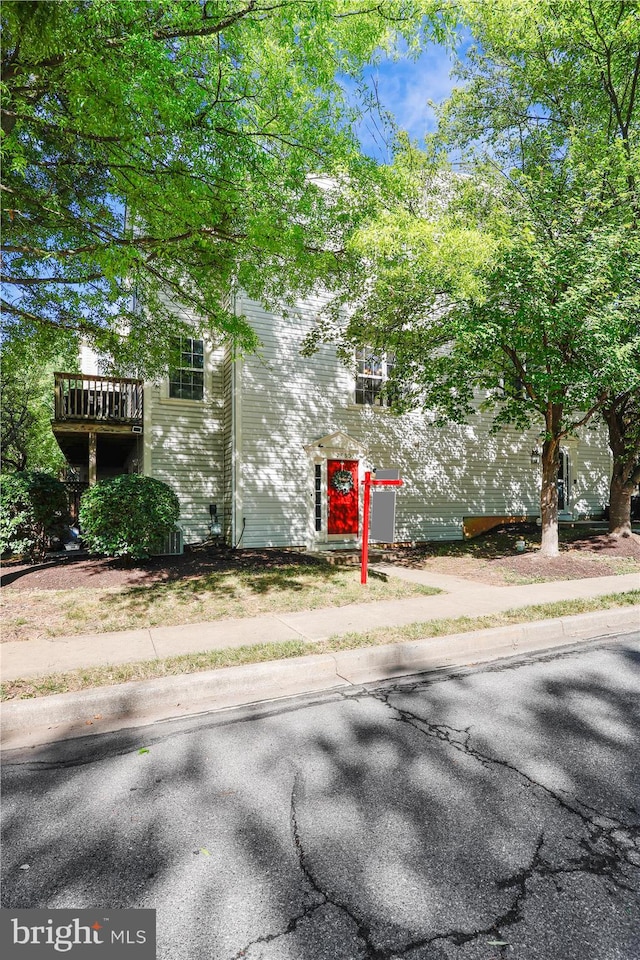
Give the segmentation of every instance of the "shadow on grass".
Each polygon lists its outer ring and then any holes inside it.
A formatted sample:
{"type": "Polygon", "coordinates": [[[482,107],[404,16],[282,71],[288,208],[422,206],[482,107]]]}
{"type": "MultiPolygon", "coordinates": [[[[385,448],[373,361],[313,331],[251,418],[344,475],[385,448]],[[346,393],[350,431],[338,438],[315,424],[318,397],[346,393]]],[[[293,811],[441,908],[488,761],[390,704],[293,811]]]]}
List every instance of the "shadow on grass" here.
{"type": "MultiPolygon", "coordinates": [[[[285,593],[299,594],[313,589],[318,582],[325,585],[341,577],[342,570],[327,564],[323,566],[300,566],[266,570],[227,570],[198,577],[194,576],[182,580],[131,587],[114,594],[106,594],[101,602],[108,607],[120,607],[125,606],[129,609],[146,610],[162,599],[173,600],[178,604],[191,602],[199,597],[204,599],[208,596],[229,600],[241,599],[247,593],[259,596],[275,595],[285,593]]],[[[387,582],[387,576],[379,575],[375,578],[387,582]]]]}
{"type": "Polygon", "coordinates": [[[368,571],[368,579],[382,582],[386,583],[389,582],[389,577],[384,573],[380,571],[370,568],[368,571]]]}
{"type": "Polygon", "coordinates": [[[20,558],[4,561],[4,571],[0,580],[1,586],[9,586],[38,575],[37,589],[64,589],[70,587],[100,587],[100,579],[105,578],[105,585],[139,586],[144,587],[227,573],[250,573],[295,568],[313,569],[317,571],[330,571],[331,567],[325,558],[306,554],[296,550],[270,548],[234,550],[226,547],[204,544],[187,547],[181,555],[151,557],[145,560],[136,560],[72,554],[48,559],[44,563],[26,564],[20,558]],[[73,565],[73,571],[68,571],[69,565],[73,565]]]}

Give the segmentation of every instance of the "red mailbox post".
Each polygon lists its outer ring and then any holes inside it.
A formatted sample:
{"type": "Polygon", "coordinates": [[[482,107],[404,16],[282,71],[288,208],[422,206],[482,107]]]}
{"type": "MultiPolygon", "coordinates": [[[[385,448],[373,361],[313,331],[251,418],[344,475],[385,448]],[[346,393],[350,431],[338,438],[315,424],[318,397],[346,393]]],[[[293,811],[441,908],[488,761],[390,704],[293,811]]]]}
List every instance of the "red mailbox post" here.
{"type": "Polygon", "coordinates": [[[404,483],[402,479],[382,479],[380,480],[372,479],[371,471],[367,471],[362,482],[364,486],[363,523],[361,565],[361,584],[367,584],[369,532],[371,489],[372,485],[379,486],[400,486],[404,483]]]}

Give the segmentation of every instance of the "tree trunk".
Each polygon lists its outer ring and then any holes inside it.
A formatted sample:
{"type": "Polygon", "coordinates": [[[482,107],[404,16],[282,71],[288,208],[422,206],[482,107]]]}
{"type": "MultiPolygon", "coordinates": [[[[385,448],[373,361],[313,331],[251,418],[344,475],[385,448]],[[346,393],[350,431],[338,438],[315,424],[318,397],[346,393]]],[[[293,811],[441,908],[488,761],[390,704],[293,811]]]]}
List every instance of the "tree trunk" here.
{"type": "Polygon", "coordinates": [[[631,506],[632,486],[625,482],[619,462],[614,460],[613,472],[610,485],[610,494],[609,533],[614,536],[626,537],[631,535],[631,506]]]}
{"type": "Polygon", "coordinates": [[[558,491],[557,486],[559,470],[559,443],[556,439],[550,440],[546,439],[543,445],[542,456],[542,482],[540,503],[541,507],[542,533],[540,555],[546,557],[554,557],[559,555],[558,523],[558,491]]]}
{"type": "Polygon", "coordinates": [[[631,536],[631,496],[640,478],[640,434],[639,423],[640,403],[637,392],[630,392],[616,398],[608,405],[603,408],[603,416],[608,427],[609,443],[613,458],[613,466],[610,487],[610,496],[609,533],[614,536],[631,536]]]}

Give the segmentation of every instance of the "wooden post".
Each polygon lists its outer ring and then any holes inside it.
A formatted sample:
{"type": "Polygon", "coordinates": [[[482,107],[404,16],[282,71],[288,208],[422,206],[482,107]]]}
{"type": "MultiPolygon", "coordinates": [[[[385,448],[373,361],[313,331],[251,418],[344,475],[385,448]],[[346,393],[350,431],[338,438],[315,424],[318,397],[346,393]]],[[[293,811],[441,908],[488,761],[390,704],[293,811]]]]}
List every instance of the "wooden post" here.
{"type": "Polygon", "coordinates": [[[55,374],[55,386],[54,391],[55,395],[54,414],[55,419],[62,419],[63,415],[62,394],[62,385],[58,374],[55,374]]]}
{"type": "Polygon", "coordinates": [[[89,476],[89,485],[92,486],[96,484],[97,480],[97,433],[92,431],[88,434],[89,448],[89,460],[88,464],[89,476]]]}

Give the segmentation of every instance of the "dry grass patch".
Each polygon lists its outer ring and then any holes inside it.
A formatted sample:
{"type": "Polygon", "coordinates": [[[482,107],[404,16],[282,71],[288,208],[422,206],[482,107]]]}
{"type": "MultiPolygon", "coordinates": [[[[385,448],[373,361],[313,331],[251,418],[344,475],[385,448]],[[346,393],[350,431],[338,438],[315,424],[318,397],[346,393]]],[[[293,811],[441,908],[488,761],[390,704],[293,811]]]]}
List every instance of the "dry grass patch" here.
{"type": "Polygon", "coordinates": [[[435,588],[413,584],[372,571],[366,589],[359,582],[359,568],[315,564],[286,566],[264,570],[222,570],[199,576],[141,586],[37,591],[3,591],[4,641],[111,632],[126,629],[178,625],[206,621],[257,616],[262,614],[292,612],[363,602],[396,599],[439,593],[435,588]]]}

